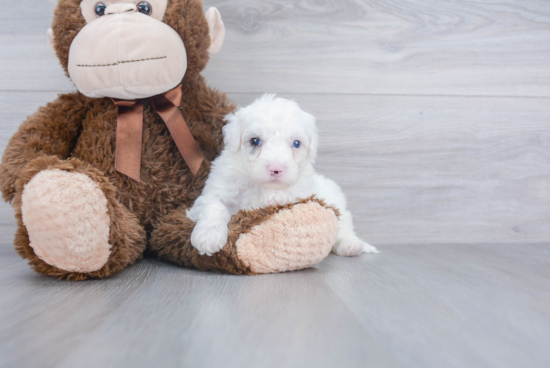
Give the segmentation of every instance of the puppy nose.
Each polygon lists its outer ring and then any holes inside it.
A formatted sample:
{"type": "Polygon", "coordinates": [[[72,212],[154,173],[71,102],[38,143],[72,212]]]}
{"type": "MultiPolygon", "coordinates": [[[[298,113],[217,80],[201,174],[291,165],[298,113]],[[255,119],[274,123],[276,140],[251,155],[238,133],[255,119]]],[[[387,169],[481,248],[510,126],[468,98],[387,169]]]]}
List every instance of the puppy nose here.
{"type": "Polygon", "coordinates": [[[113,14],[121,13],[129,11],[137,11],[137,8],[135,4],[131,3],[114,3],[116,4],[111,4],[106,7],[105,12],[106,15],[113,14]]]}
{"type": "Polygon", "coordinates": [[[271,164],[273,165],[268,165],[268,169],[271,173],[273,175],[279,175],[283,173],[286,169],[284,166],[275,164],[271,164]]]}

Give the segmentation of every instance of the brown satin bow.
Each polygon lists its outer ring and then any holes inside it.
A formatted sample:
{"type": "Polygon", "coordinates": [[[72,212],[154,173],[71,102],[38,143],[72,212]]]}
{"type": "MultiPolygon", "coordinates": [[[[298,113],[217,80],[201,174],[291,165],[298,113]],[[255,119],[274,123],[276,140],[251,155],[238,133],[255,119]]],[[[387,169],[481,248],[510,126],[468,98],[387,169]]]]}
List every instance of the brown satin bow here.
{"type": "MultiPolygon", "coordinates": [[[[143,100],[124,100],[112,99],[118,109],[115,167],[116,170],[140,182],[141,153],[143,121],[143,100]]],[[[165,123],[181,154],[194,176],[199,169],[204,157],[192,135],[181,113],[178,109],[182,98],[182,84],[163,94],[149,98],[154,109],[160,116],[165,123]]]]}

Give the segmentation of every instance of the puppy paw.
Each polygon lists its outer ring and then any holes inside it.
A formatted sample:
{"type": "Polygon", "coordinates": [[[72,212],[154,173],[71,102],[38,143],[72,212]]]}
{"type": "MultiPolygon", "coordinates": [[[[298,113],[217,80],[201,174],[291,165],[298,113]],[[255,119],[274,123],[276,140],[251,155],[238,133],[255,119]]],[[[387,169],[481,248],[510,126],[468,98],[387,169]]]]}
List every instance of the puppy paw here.
{"type": "Polygon", "coordinates": [[[363,242],[363,248],[362,252],[365,253],[369,253],[373,254],[380,253],[380,251],[378,251],[376,247],[365,242],[363,242]]]}
{"type": "Polygon", "coordinates": [[[379,251],[373,246],[363,241],[357,237],[353,236],[344,239],[340,241],[333,247],[332,252],[340,256],[345,256],[349,257],[356,256],[363,252],[368,253],[379,253],[379,251]]]}
{"type": "Polygon", "coordinates": [[[223,248],[227,242],[228,238],[228,228],[226,224],[222,223],[207,223],[199,221],[195,226],[191,236],[191,244],[198,250],[201,255],[206,255],[210,256],[223,248]]]}

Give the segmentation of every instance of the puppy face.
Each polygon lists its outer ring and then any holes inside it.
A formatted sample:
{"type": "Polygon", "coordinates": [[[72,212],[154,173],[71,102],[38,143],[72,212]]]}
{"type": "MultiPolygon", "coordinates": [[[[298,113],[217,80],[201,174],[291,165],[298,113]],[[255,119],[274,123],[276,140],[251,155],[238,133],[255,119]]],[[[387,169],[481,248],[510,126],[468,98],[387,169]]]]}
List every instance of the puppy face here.
{"type": "Polygon", "coordinates": [[[234,156],[244,168],[250,180],[266,188],[275,189],[283,189],[295,184],[305,170],[310,170],[314,162],[317,150],[317,131],[314,117],[300,109],[294,101],[274,97],[274,95],[264,95],[247,107],[241,108],[226,117],[228,123],[224,128],[224,136],[225,150],[234,156]]]}

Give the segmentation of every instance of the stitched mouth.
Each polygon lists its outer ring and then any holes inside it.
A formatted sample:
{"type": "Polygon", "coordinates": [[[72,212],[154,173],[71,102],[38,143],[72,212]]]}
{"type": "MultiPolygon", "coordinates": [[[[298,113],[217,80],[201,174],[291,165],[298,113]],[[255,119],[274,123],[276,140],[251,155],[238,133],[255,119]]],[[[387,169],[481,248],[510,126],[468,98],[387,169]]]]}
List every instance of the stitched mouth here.
{"type": "Polygon", "coordinates": [[[109,64],[78,64],[75,66],[80,67],[103,67],[116,66],[121,64],[130,63],[135,63],[139,62],[156,60],[165,59],[168,57],[166,56],[162,56],[160,57],[148,58],[131,60],[121,61],[109,64]]]}

